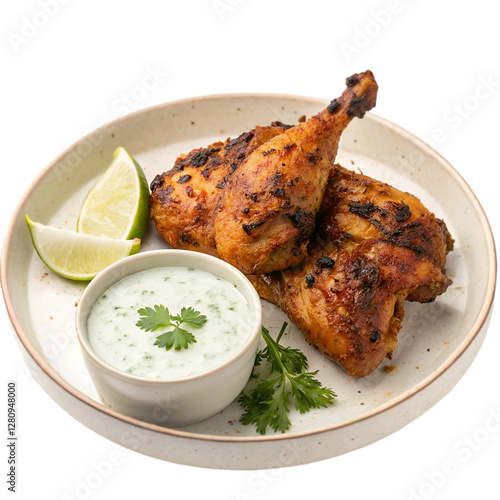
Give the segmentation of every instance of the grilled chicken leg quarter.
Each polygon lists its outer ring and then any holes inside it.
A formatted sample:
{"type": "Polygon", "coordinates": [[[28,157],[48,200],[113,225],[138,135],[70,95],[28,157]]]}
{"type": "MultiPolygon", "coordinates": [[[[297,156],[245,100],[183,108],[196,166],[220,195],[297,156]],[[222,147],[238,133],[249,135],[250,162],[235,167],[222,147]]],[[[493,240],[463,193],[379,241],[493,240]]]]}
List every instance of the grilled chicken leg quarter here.
{"type": "Polygon", "coordinates": [[[158,232],[172,247],[196,251],[218,256],[215,241],[214,219],[216,206],[227,180],[238,168],[247,156],[260,146],[275,136],[283,133],[289,126],[277,122],[263,128],[259,126],[248,132],[243,133],[236,138],[211,144],[207,147],[196,149],[178,158],[174,166],[166,172],[157,175],[151,184],[150,213],[158,232]]]}
{"type": "Polygon", "coordinates": [[[346,80],[347,87],[340,98],[333,100],[328,107],[305,122],[297,125],[274,137],[252,152],[229,178],[218,202],[214,224],[217,252],[225,260],[247,274],[267,273],[300,264],[307,254],[308,239],[314,229],[315,220],[335,159],[341,134],[353,117],[361,117],[375,105],[378,87],[371,71],[353,75],[346,80]]]}
{"type": "Polygon", "coordinates": [[[374,105],[377,87],[372,74],[367,72],[347,78],[347,90],[326,109],[305,123],[292,127],[277,122],[265,127],[258,126],[236,138],[194,150],[179,158],[172,169],[156,176],[151,185],[151,216],[160,235],[174,247],[199,251],[224,258],[245,271],[261,297],[278,305],[304,334],[308,341],[354,376],[363,377],[372,372],[397,347],[397,336],[404,316],[403,302],[407,300],[425,303],[444,293],[452,281],[445,274],[446,256],[454,244],[444,222],[428,210],[416,197],[369,177],[334,164],[340,133],[353,116],[360,116],[374,105]]]}
{"type": "Polygon", "coordinates": [[[316,229],[310,240],[307,257],[300,266],[269,274],[249,277],[262,297],[280,306],[290,319],[323,354],[339,364],[350,374],[360,378],[369,374],[387,357],[391,358],[404,315],[403,302],[407,300],[426,303],[445,292],[451,281],[444,273],[446,256],[453,246],[453,241],[443,221],[427,210],[417,198],[371,178],[348,170],[336,164],[334,173],[328,185],[317,221],[316,229]]]}

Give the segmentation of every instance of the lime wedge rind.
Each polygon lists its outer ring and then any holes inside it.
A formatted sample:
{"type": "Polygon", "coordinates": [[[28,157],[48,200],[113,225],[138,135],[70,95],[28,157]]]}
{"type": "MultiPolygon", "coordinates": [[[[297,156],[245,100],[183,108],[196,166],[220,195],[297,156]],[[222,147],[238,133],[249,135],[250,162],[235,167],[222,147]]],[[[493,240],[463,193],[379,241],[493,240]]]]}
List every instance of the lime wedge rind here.
{"type": "Polygon", "coordinates": [[[77,223],[77,232],[119,239],[128,239],[141,238],[148,224],[149,216],[149,186],[144,172],[139,164],[122,146],[115,150],[111,164],[100,178],[89,191],[83,203],[77,223]]]}
{"type": "Polygon", "coordinates": [[[140,246],[140,239],[122,240],[77,233],[73,231],[47,226],[31,220],[26,214],[26,220],[36,252],[47,267],[57,274],[65,278],[80,281],[90,281],[101,271],[116,261],[139,252],[140,246]]]}

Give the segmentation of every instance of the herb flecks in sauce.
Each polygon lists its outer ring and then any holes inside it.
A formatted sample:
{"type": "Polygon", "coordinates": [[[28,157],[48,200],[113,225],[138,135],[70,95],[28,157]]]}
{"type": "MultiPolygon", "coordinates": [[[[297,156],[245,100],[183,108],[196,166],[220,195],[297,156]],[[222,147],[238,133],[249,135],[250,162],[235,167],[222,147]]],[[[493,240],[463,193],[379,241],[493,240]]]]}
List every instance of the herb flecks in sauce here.
{"type": "Polygon", "coordinates": [[[252,313],[246,300],[233,284],[210,273],[196,269],[190,270],[186,267],[159,267],[128,276],[108,289],[94,304],[88,320],[89,342],[96,355],[115,368],[133,375],[155,379],[176,379],[204,373],[222,364],[242,348],[251,333],[252,313]],[[207,316],[207,321],[199,330],[184,323],[179,327],[193,333],[197,342],[189,344],[189,348],[167,350],[154,345],[158,336],[173,327],[148,332],[135,325],[139,318],[138,309],[149,307],[153,309],[159,303],[167,306],[174,317],[187,305],[207,316]],[[220,318],[208,305],[218,303],[221,314],[220,318]],[[146,290],[155,291],[154,295],[141,293],[146,290]]]}

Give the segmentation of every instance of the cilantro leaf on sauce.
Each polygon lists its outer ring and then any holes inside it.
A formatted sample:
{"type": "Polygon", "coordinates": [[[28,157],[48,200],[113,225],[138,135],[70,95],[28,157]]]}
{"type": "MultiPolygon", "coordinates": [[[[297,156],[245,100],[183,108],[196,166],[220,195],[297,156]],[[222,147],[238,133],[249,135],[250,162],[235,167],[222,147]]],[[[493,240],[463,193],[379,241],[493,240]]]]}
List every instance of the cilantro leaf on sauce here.
{"type": "Polygon", "coordinates": [[[180,326],[184,324],[188,325],[194,328],[201,328],[207,321],[206,316],[195,310],[191,307],[181,309],[181,313],[172,316],[168,308],[162,305],[155,305],[154,308],[148,307],[142,308],[138,310],[140,318],[136,326],[146,331],[155,331],[161,328],[173,327],[173,330],[166,331],[157,336],[154,345],[169,350],[173,348],[178,351],[184,348],[187,349],[190,343],[196,343],[194,335],[180,326]]]}

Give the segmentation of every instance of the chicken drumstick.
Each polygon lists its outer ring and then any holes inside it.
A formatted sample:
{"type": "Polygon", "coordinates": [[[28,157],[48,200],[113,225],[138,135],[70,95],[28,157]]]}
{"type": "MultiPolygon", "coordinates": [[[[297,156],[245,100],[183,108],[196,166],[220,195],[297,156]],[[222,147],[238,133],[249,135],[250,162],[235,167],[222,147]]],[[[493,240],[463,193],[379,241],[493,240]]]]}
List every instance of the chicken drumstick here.
{"type": "Polygon", "coordinates": [[[228,180],[218,203],[215,218],[215,238],[218,254],[225,260],[247,274],[267,273],[300,264],[306,255],[308,239],[314,228],[315,219],[333,166],[341,134],[353,117],[361,117],[375,105],[378,86],[370,70],[347,78],[346,83],[347,87],[340,98],[333,100],[328,107],[305,122],[297,125],[274,137],[251,153],[228,180]]]}

